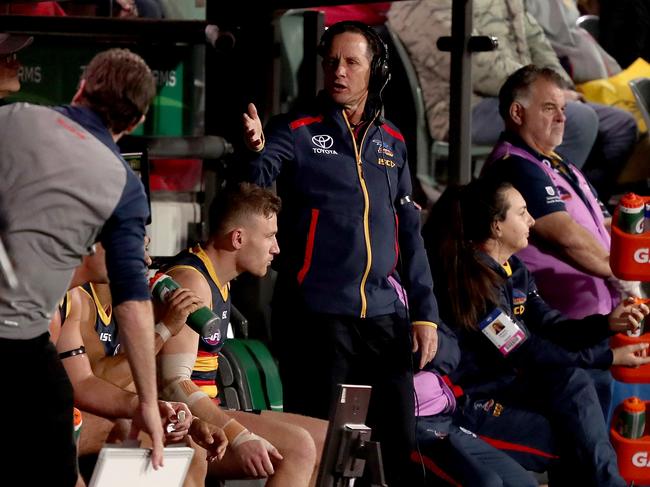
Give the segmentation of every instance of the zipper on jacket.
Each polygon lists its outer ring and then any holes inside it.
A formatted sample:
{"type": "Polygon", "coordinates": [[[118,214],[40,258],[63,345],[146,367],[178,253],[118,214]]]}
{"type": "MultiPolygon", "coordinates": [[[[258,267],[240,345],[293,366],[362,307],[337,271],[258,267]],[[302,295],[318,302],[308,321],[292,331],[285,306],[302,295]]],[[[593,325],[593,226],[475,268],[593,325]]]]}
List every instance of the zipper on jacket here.
{"type": "Polygon", "coordinates": [[[357,145],[355,134],[349,123],[347,116],[343,110],[343,116],[352,138],[356,161],[358,175],[364,199],[364,209],[363,218],[364,234],[367,253],[367,261],[360,285],[361,310],[360,314],[360,318],[365,318],[367,310],[367,300],[365,291],[365,287],[372,263],[372,251],[370,242],[369,219],[369,213],[370,205],[368,192],[365,180],[363,175],[361,155],[364,142],[372,121],[367,125],[359,147],[357,145]]]}

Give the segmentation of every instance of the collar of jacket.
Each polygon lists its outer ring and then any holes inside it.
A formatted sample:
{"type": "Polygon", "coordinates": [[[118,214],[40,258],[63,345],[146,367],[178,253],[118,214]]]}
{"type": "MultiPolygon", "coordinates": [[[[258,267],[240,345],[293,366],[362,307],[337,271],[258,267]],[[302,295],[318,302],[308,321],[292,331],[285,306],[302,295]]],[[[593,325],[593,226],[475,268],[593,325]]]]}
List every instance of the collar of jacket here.
{"type": "MultiPolygon", "coordinates": [[[[505,279],[509,277],[506,271],[500,263],[496,262],[493,258],[483,251],[477,250],[477,255],[479,260],[486,264],[490,269],[494,270],[497,274],[505,279]]],[[[511,259],[509,259],[511,266],[512,267],[511,259]]]]}
{"type": "Polygon", "coordinates": [[[515,146],[519,148],[524,150],[532,155],[536,158],[541,161],[545,159],[549,159],[550,157],[557,156],[562,162],[566,162],[566,158],[561,154],[553,150],[551,155],[547,155],[539,152],[534,149],[527,144],[518,134],[510,130],[506,130],[501,134],[500,139],[510,143],[515,146]]]}
{"type": "Polygon", "coordinates": [[[63,105],[61,106],[53,107],[53,109],[71,119],[79,124],[91,133],[105,145],[114,153],[121,158],[120,150],[111,133],[101,118],[98,113],[87,107],[76,105],[63,105]]]}
{"type": "MultiPolygon", "coordinates": [[[[341,115],[344,107],[334,102],[325,90],[321,90],[318,94],[317,98],[320,109],[324,115],[334,118],[341,115]]],[[[364,110],[362,121],[373,121],[378,117],[379,111],[373,111],[372,107],[374,103],[370,103],[370,98],[368,98],[364,110]]]]}

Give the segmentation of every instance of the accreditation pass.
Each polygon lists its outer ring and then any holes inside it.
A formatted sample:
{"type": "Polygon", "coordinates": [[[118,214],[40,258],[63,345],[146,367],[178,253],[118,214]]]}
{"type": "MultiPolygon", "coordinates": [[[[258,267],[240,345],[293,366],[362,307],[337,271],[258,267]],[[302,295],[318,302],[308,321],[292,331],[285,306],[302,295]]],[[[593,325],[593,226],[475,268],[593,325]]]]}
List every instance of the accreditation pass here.
{"type": "Polygon", "coordinates": [[[479,323],[479,327],[482,333],[495,345],[502,355],[506,356],[520,345],[526,340],[526,336],[523,330],[504,312],[501,309],[497,308],[490,313],[479,323]]]}

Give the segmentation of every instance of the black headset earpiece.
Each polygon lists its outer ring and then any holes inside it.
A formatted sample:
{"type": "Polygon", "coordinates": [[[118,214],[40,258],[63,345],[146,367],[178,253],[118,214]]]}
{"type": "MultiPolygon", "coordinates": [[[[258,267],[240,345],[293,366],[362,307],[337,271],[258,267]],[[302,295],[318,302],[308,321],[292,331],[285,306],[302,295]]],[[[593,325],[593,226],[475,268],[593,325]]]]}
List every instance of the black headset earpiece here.
{"type": "Polygon", "coordinates": [[[390,79],[390,69],[388,55],[388,48],[377,32],[371,27],[361,22],[349,20],[350,21],[342,21],[332,25],[323,34],[317,49],[318,54],[324,57],[327,55],[327,46],[329,46],[333,37],[344,32],[349,31],[350,27],[356,28],[364,34],[366,38],[378,47],[379,53],[374,55],[371,64],[371,72],[369,86],[369,90],[370,94],[379,96],[387,84],[390,79]]]}

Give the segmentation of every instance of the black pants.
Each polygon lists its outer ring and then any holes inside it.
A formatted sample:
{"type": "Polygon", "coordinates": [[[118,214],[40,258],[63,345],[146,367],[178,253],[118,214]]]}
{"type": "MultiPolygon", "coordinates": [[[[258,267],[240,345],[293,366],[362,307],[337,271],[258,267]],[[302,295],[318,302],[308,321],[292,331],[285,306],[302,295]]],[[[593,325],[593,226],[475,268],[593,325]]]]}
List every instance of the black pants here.
{"type": "Polygon", "coordinates": [[[77,476],[76,446],[73,437],[73,392],[70,382],[47,333],[31,340],[16,340],[0,339],[0,367],[3,371],[3,393],[0,402],[0,416],[2,420],[3,434],[9,443],[3,454],[4,475],[8,477],[11,470],[21,485],[75,486],[77,476]]]}
{"type": "Polygon", "coordinates": [[[278,348],[284,395],[284,411],[328,419],[330,406],[340,383],[371,385],[372,391],[366,425],[372,428],[373,439],[380,441],[385,473],[390,486],[409,485],[406,474],[411,465],[409,457],[414,445],[414,403],[411,354],[410,326],[402,315],[397,313],[370,318],[359,318],[306,312],[294,299],[292,308],[274,306],[275,335],[277,329],[281,337],[278,348]]]}

